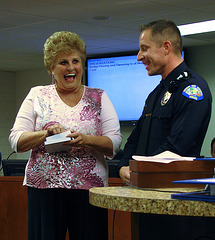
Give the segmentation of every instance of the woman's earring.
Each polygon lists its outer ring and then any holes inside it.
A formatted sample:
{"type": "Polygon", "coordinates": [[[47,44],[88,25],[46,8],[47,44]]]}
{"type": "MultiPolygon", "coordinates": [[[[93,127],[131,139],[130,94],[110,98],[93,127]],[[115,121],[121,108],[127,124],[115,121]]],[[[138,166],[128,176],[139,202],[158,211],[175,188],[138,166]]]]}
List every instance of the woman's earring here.
{"type": "Polygon", "coordinates": [[[53,72],[52,74],[52,82],[53,86],[55,84],[55,80],[53,72]]]}

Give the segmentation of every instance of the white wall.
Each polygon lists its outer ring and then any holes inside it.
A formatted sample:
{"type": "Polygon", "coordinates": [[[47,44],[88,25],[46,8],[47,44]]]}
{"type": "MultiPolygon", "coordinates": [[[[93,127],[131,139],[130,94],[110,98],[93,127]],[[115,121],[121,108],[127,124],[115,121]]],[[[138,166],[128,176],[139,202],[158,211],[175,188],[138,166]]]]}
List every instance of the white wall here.
{"type": "MultiPolygon", "coordinates": [[[[51,79],[48,75],[45,69],[40,69],[38,70],[34,70],[12,73],[0,72],[0,78],[1,86],[0,90],[1,94],[0,115],[1,113],[0,124],[0,139],[1,143],[0,150],[2,152],[4,160],[12,151],[8,142],[8,137],[10,129],[12,126],[17,112],[23,100],[29,91],[32,86],[51,84],[51,79]]],[[[188,66],[203,76],[207,81],[211,90],[213,97],[215,100],[215,68],[215,59],[213,53],[215,53],[215,44],[210,46],[196,47],[189,48],[188,51],[187,62],[188,66]]],[[[211,121],[209,127],[203,146],[201,154],[206,156],[210,156],[210,143],[211,139],[215,136],[215,125],[214,127],[215,120],[214,111],[213,109],[211,121]]],[[[128,136],[129,136],[134,127],[130,127],[122,126],[121,131],[123,136],[123,140],[122,147],[123,148],[128,136]]],[[[22,158],[27,159],[29,154],[28,152],[23,154],[15,154],[10,158],[22,158]]],[[[215,106],[214,100],[213,101],[213,106],[215,106]]]]}
{"type": "Polygon", "coordinates": [[[1,98],[0,107],[0,151],[2,154],[2,158],[6,158],[12,151],[8,142],[8,138],[10,129],[14,121],[14,119],[16,108],[15,104],[16,102],[16,74],[14,73],[4,72],[0,72],[0,94],[1,98]]]}
{"type": "MultiPolygon", "coordinates": [[[[44,68],[42,69],[32,70],[17,72],[16,75],[16,111],[17,113],[24,99],[30,90],[31,87],[42,85],[47,85],[52,83],[51,77],[48,74],[46,69],[44,68]]],[[[28,159],[30,152],[26,152],[24,153],[14,154],[14,155],[9,158],[11,159],[28,159]]]]}
{"type": "Polygon", "coordinates": [[[35,86],[51,84],[52,83],[51,78],[48,74],[45,68],[41,69],[18,72],[16,74],[16,109],[18,110],[23,100],[30,90],[30,88],[35,86]]]}
{"type": "Polygon", "coordinates": [[[187,62],[188,66],[198,73],[203,76],[208,83],[209,86],[212,94],[213,99],[212,108],[212,113],[210,122],[208,130],[203,144],[201,154],[205,156],[210,156],[210,144],[211,140],[215,137],[215,56],[214,58],[215,50],[215,45],[210,45],[212,46],[193,47],[188,49],[187,56],[187,62]]]}

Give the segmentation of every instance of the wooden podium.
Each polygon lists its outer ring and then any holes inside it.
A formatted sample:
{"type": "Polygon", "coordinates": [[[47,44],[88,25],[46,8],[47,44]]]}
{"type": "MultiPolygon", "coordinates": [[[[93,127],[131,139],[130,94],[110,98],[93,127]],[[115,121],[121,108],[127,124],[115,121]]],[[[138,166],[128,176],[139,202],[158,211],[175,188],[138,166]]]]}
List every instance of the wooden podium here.
{"type": "Polygon", "coordinates": [[[27,188],[22,186],[23,177],[4,177],[0,177],[0,234],[0,240],[11,240],[15,239],[20,240],[27,240],[27,220],[28,216],[27,201],[27,188]]]}
{"type": "MultiPolygon", "coordinates": [[[[23,177],[14,177],[10,176],[8,177],[4,176],[0,176],[0,240],[27,240],[28,211],[27,202],[27,188],[23,186],[23,177]]],[[[115,239],[120,240],[124,239],[129,240],[131,239],[131,226],[130,228],[131,220],[131,212],[123,212],[117,211],[115,219],[115,239]]],[[[108,225],[109,236],[109,240],[113,239],[112,238],[112,230],[113,216],[114,210],[108,210],[108,219],[109,227],[108,225]]],[[[109,186],[121,186],[123,182],[118,178],[109,178],[109,186]]],[[[65,240],[69,240],[68,232],[65,240]]]]}
{"type": "MultiPolygon", "coordinates": [[[[179,184],[172,183],[172,181],[192,179],[205,178],[210,178],[214,176],[215,160],[207,160],[179,161],[175,161],[168,163],[155,162],[130,160],[129,162],[131,173],[131,185],[144,188],[152,188],[187,187],[187,185],[179,184]]],[[[198,187],[198,185],[190,185],[189,183],[189,187],[198,187]]],[[[199,187],[202,188],[201,184],[199,187]]]]}

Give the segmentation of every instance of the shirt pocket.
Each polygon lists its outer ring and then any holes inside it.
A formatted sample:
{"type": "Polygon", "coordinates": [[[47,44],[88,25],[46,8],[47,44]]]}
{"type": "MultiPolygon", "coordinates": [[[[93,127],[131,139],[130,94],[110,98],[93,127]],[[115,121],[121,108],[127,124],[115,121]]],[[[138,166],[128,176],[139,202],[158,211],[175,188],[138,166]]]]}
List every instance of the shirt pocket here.
{"type": "Polygon", "coordinates": [[[152,118],[156,118],[162,120],[167,119],[165,120],[170,119],[172,118],[173,108],[173,104],[172,106],[171,102],[166,103],[164,106],[161,106],[161,104],[157,105],[156,106],[152,114],[152,118]]]}

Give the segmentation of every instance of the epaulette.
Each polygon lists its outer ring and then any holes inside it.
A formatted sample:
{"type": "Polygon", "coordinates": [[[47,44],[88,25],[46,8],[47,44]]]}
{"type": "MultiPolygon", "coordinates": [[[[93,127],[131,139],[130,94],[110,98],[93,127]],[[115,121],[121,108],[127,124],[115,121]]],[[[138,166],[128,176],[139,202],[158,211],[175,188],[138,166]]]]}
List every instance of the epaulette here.
{"type": "Polygon", "coordinates": [[[172,93],[176,91],[181,83],[189,79],[190,77],[190,73],[187,71],[180,73],[180,75],[169,83],[168,90],[169,93],[172,93]]]}

